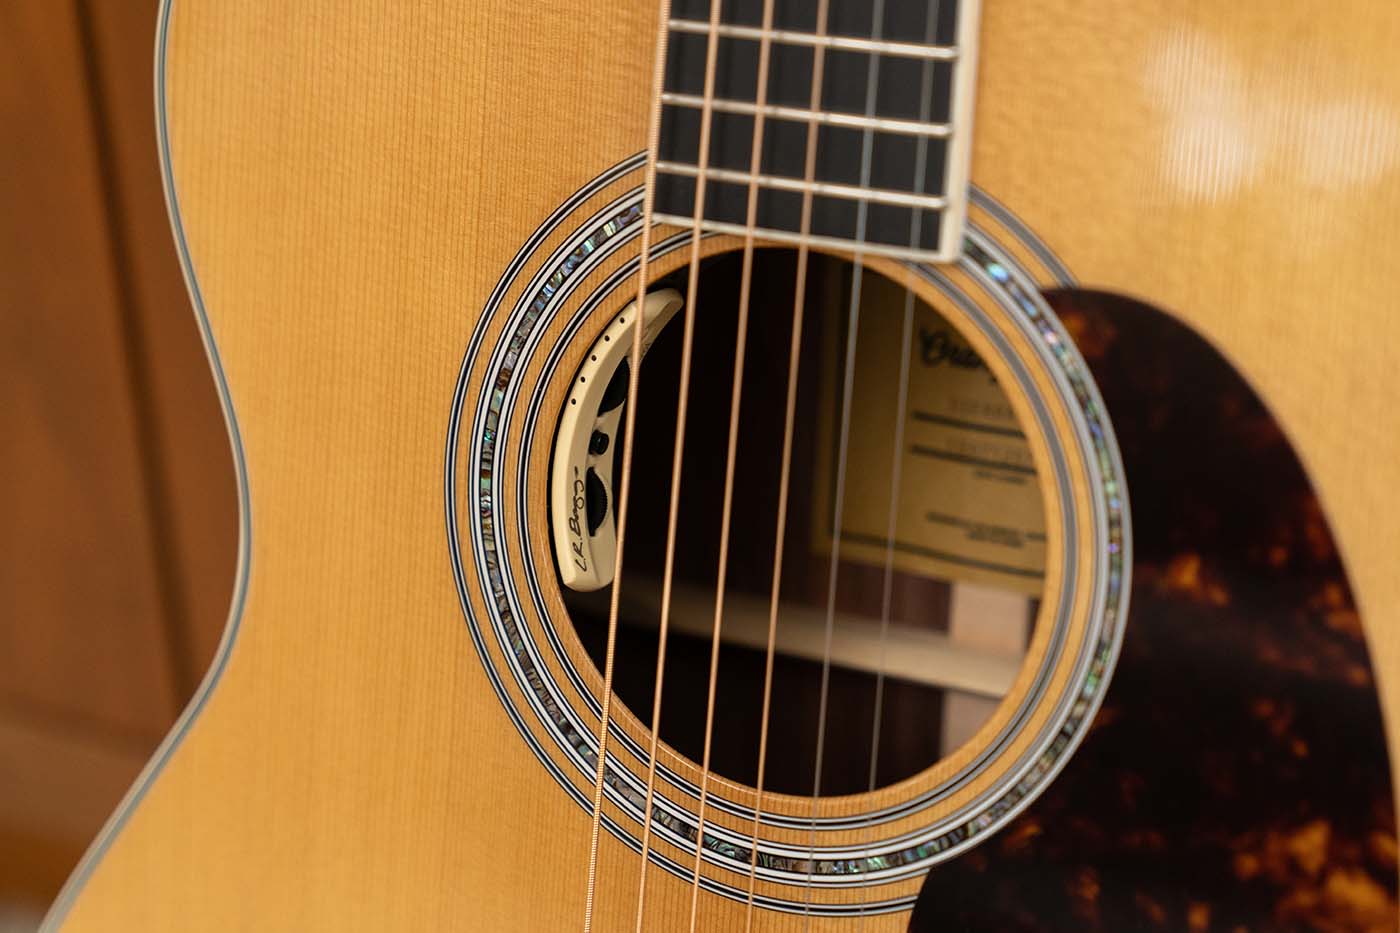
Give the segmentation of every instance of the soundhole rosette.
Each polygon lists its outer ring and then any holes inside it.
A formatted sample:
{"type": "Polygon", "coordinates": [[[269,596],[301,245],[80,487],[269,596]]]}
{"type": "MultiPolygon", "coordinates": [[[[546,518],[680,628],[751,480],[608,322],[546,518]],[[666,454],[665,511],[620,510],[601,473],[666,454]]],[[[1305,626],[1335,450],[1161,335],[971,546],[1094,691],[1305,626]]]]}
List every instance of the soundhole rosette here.
{"type": "MultiPolygon", "coordinates": [[[[1121,640],[1130,568],[1130,528],[1121,462],[1102,401],[1073,343],[1038,291],[1065,276],[1047,249],[991,199],[976,191],[964,256],[952,267],[908,266],[919,288],[978,349],[1011,400],[1030,440],[1045,497],[1048,538],[1047,576],[1035,631],[1021,674],[996,711],[969,743],[917,776],[871,793],[817,799],[765,793],[759,808],[754,789],[712,777],[708,785],[700,886],[716,894],[745,901],[753,867],[756,903],[766,908],[837,916],[909,908],[924,872],[1004,828],[1053,779],[1082,738],[1108,684],[1121,640]]],[[[454,393],[446,455],[445,487],[450,554],[465,621],[492,685],[521,736],[568,797],[591,816],[603,680],[571,626],[552,566],[545,486],[560,397],[578,366],[577,355],[636,293],[637,249],[642,217],[641,160],[636,157],[599,176],[550,217],[518,253],[490,297],[467,349],[454,393]]],[[[658,755],[649,856],[654,865],[690,882],[696,844],[700,768],[663,744],[658,755]]],[[[640,850],[650,734],[621,704],[612,704],[601,825],[634,850],[640,850]]],[[[656,227],[648,275],[657,280],[688,261],[689,231],[656,227]]],[[[708,256],[737,247],[731,238],[705,237],[700,250],[708,256]]],[[[872,267],[895,279],[906,272],[892,260],[871,260],[872,267]]]]}

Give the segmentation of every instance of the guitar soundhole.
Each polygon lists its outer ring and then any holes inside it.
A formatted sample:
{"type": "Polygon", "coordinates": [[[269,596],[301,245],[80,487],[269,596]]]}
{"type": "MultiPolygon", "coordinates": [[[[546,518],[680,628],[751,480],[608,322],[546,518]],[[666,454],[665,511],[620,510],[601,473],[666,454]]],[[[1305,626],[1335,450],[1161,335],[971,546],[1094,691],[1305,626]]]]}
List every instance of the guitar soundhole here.
{"type": "MultiPolygon", "coordinates": [[[[1046,559],[1045,515],[1038,476],[1011,404],[976,351],[933,307],[913,300],[906,334],[906,288],[867,269],[861,287],[846,467],[841,470],[841,414],[853,268],[847,261],[814,253],[806,294],[764,788],[780,793],[842,795],[888,785],[922,772],[968,741],[987,720],[1018,675],[1034,630],[1046,559]],[[820,719],[833,548],[838,549],[825,725],[820,719]],[[838,493],[843,502],[839,542],[832,535],[838,493]],[[817,737],[824,732],[820,786],[817,782],[817,737]],[[907,380],[907,398],[899,402],[901,375],[907,380]],[[889,536],[892,495],[896,520],[889,536]]],[[[755,256],[711,766],[715,774],[752,786],[757,777],[796,268],[794,251],[762,248],[755,256]]],[[[702,758],[741,268],[738,252],[708,258],[701,264],[675,557],[675,580],[659,736],[694,762],[702,758]]],[[[684,324],[679,314],[656,340],[641,369],[614,690],[630,711],[650,727],[684,324]]],[[[607,634],[608,592],[578,593],[562,588],[577,636],[601,671],[607,634]]],[[[685,268],[657,284],[686,292],[685,268]]]]}

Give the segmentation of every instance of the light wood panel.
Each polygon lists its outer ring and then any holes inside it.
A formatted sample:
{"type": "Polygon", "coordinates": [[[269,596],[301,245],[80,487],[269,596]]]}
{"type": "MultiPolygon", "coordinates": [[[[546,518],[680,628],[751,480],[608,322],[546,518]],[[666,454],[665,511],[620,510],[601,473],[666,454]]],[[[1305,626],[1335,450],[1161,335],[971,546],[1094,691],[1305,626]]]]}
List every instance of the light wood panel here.
{"type": "Polygon", "coordinates": [[[181,699],[191,693],[212,658],[224,626],[231,597],[237,545],[237,501],[229,439],[198,327],[193,315],[170,232],[157,155],[152,86],[152,62],[158,0],[119,3],[83,2],[81,8],[93,40],[97,81],[91,92],[101,96],[104,121],[103,150],[111,169],[115,195],[109,240],[121,265],[130,299],[129,323],[134,335],[130,364],[150,428],[142,440],[148,473],[159,494],[153,498],[151,520],[157,534],[174,620],[167,631],[181,699]]]}
{"type": "MultiPolygon", "coordinates": [[[[71,860],[71,854],[82,849],[151,753],[149,743],[141,738],[115,737],[98,728],[80,728],[36,716],[0,711],[0,779],[4,784],[4,793],[0,795],[0,838],[25,839],[27,849],[33,852],[36,872],[53,873],[50,862],[71,860]]],[[[72,862],[57,865],[59,876],[39,879],[45,887],[63,878],[72,862]]],[[[0,880],[0,893],[7,887],[24,888],[14,880],[0,880]]]]}
{"type": "Polygon", "coordinates": [[[177,705],[164,646],[161,592],[143,465],[122,301],[107,236],[105,198],[78,24],[72,8],[42,1],[10,5],[0,35],[0,113],[10,132],[0,152],[0,203],[7,205],[0,222],[0,256],[5,256],[4,313],[0,317],[0,461],[3,522],[0,530],[0,695],[73,718],[156,739],[177,705]]]}
{"type": "MultiPolygon", "coordinates": [[[[245,927],[559,929],[580,923],[588,826],[520,742],[486,684],[462,622],[444,554],[440,478],[448,396],[477,310],[513,252],[546,214],[595,172],[642,147],[651,12],[640,4],[598,10],[557,3],[462,2],[418,9],[394,3],[227,4],[179,0],[172,49],[174,160],[194,257],[246,440],[252,498],[252,575],[241,637],[204,712],[78,896],[71,928],[164,929],[245,927]]],[[[1302,132],[1320,102],[1358,111],[1363,136],[1400,112],[1400,76],[1390,66],[1400,9],[1354,0],[1321,23],[1313,4],[1065,2],[987,6],[974,177],[1044,235],[1086,282],[1138,294],[1178,313],[1214,338],[1260,389],[1291,433],[1328,504],[1361,600],[1392,725],[1400,698],[1400,585],[1392,561],[1400,551],[1397,327],[1381,296],[1400,191],[1390,166],[1333,183],[1318,166],[1328,136],[1302,132]],[[1205,65],[1222,58],[1248,91],[1243,108],[1267,100],[1274,120],[1257,126],[1195,87],[1205,65]],[[1282,147],[1239,173],[1213,141],[1245,125],[1250,142],[1282,147]],[[1202,112],[1215,119],[1193,146],[1176,147],[1202,112]]],[[[688,913],[688,886],[658,876],[650,902],[657,929],[688,913]]],[[[623,929],[631,921],[628,891],[608,889],[600,926],[623,929]]],[[[632,854],[604,836],[604,880],[626,873],[632,854]]],[[[706,928],[734,928],[737,907],[706,900],[706,928]]],[[[765,929],[800,929],[802,919],[764,914],[765,929]]]]}

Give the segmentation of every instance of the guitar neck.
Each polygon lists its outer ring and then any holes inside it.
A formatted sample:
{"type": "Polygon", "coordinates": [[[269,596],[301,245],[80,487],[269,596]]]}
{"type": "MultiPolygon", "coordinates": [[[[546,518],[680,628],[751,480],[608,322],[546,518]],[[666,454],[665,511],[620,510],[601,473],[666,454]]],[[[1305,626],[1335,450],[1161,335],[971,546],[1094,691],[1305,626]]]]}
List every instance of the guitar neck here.
{"type": "Polygon", "coordinates": [[[979,9],[977,0],[928,4],[914,0],[829,0],[828,4],[779,5],[771,23],[764,24],[762,2],[727,4],[711,20],[707,4],[678,3],[670,21],[657,164],[656,214],[664,222],[741,235],[752,227],[762,239],[929,261],[947,261],[959,252],[966,215],[979,9]]]}

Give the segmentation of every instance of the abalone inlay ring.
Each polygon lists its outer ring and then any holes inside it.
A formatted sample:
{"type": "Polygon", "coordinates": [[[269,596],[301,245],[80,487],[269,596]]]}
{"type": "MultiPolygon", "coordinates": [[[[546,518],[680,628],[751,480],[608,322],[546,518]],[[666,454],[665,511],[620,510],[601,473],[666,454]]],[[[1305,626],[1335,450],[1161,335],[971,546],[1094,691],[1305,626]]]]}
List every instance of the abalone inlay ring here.
{"type": "MultiPolygon", "coordinates": [[[[892,803],[857,813],[809,816],[764,808],[757,840],[732,828],[755,817],[751,806],[711,787],[702,836],[695,817],[699,787],[659,761],[651,816],[653,837],[692,854],[699,836],[708,870],[699,877],[702,888],[746,900],[751,861],[765,888],[754,900],[765,908],[838,915],[907,909],[914,895],[907,884],[897,894],[885,885],[912,879],[979,842],[1024,809],[1064,765],[1098,708],[1121,644],[1130,566],[1130,522],[1119,454],[1102,401],[1078,352],[1031,277],[992,233],[973,225],[955,276],[932,266],[913,270],[994,348],[1033,411],[1048,453],[1042,477],[1063,503],[1088,496],[1084,508],[1060,508],[1057,534],[1066,556],[1058,596],[1040,615],[1049,635],[1037,670],[997,734],[955,772],[892,803]],[[811,891],[837,888],[869,888],[869,899],[819,901],[811,891]],[[869,838],[858,846],[830,843],[828,835],[862,829],[869,838]],[[813,836],[816,845],[794,845],[795,830],[813,836]],[[1015,350],[1009,327],[1034,354],[1015,350]]],[[[591,182],[551,216],[514,258],[489,300],[466,351],[452,400],[443,480],[450,556],[466,623],[494,688],[523,738],[569,796],[591,815],[601,701],[561,640],[570,621],[556,618],[545,589],[559,584],[525,555],[549,553],[528,522],[539,497],[526,495],[529,457],[552,440],[545,396],[568,347],[609,296],[633,281],[642,216],[641,157],[633,157],[591,182]]],[[[612,834],[639,851],[646,794],[647,748],[614,723],[609,733],[603,823],[612,834]]],[[[1006,212],[978,191],[973,202],[995,205],[1001,235],[1015,237],[1034,255],[1052,255],[1006,212]]],[[[655,864],[690,881],[693,867],[655,847],[648,854],[655,864]]],[[[653,258],[689,245],[688,231],[653,240],[653,258]]]]}

